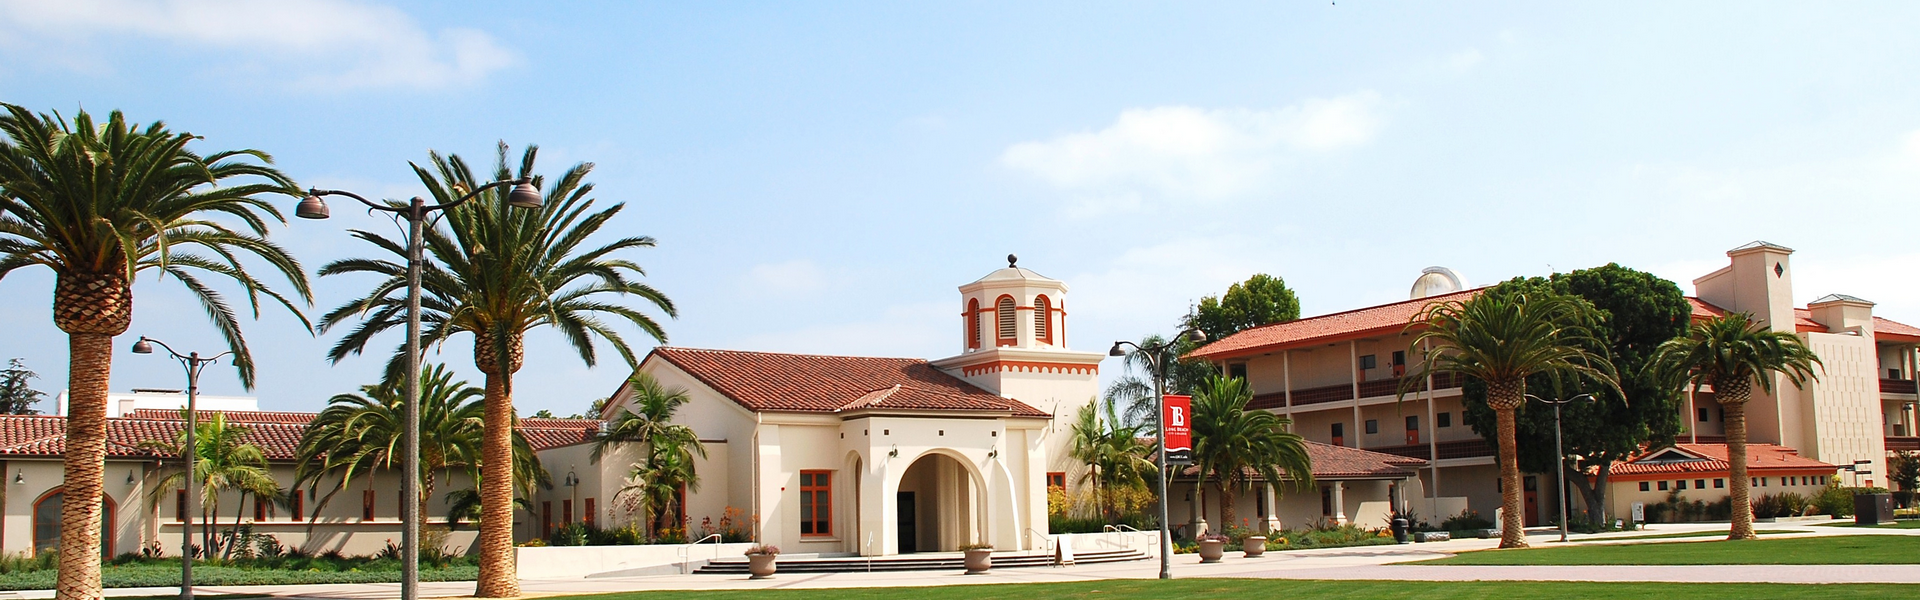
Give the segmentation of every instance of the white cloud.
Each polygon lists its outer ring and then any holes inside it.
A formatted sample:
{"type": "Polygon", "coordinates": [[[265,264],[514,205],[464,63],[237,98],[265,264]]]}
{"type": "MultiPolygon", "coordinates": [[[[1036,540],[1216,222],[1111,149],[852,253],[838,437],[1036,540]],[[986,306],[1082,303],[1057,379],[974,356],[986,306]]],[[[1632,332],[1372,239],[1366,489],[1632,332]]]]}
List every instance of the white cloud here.
{"type": "Polygon", "coordinates": [[[1476,49],[1468,49],[1448,56],[1445,62],[1448,67],[1454,71],[1463,72],[1470,70],[1485,61],[1485,55],[1476,49]]]}
{"type": "MultiPolygon", "coordinates": [[[[236,62],[219,68],[284,82],[303,89],[379,87],[429,89],[478,83],[491,73],[519,62],[516,54],[498,44],[489,34],[475,29],[450,27],[428,32],[400,9],[350,0],[278,0],[270,3],[232,0],[55,0],[0,3],[0,29],[13,46],[32,45],[48,56],[91,53],[93,41],[139,37],[170,42],[191,50],[219,49],[232,51],[236,62]]],[[[69,65],[92,64],[84,60],[68,60],[69,65]]]]}
{"type": "Polygon", "coordinates": [[[783,262],[757,265],[749,269],[744,278],[743,283],[752,290],[786,294],[809,294],[826,288],[827,276],[813,261],[805,259],[796,259],[783,262]]]}
{"type": "Polygon", "coordinates": [[[1179,106],[1127,109],[1104,130],[1063,135],[1050,140],[1022,142],[1009,147],[1000,157],[1003,165],[1035,176],[1057,187],[1096,198],[1145,193],[1166,198],[1212,200],[1240,196],[1266,188],[1300,159],[1365,145],[1377,136],[1384,123],[1381,97],[1371,91],[1327,99],[1314,99],[1277,109],[1207,109],[1179,106]]]}

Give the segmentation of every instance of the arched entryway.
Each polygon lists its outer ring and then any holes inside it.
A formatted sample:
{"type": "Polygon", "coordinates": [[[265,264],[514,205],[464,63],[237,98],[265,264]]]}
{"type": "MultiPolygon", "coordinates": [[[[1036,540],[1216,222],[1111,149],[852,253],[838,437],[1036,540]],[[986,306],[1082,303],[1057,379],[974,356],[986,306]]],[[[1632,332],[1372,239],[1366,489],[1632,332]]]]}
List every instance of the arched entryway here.
{"type": "Polygon", "coordinates": [[[894,512],[889,516],[896,524],[898,553],[956,551],[962,545],[985,539],[984,486],[977,473],[959,460],[943,454],[931,453],[916,459],[902,475],[894,500],[894,512]]]}
{"type": "MultiPolygon", "coordinates": [[[[56,488],[38,498],[33,505],[33,525],[32,532],[34,554],[58,550],[61,534],[61,514],[64,497],[63,488],[56,488]]],[[[102,495],[101,550],[103,558],[113,558],[113,525],[115,517],[115,504],[110,497],[102,495]]]]}

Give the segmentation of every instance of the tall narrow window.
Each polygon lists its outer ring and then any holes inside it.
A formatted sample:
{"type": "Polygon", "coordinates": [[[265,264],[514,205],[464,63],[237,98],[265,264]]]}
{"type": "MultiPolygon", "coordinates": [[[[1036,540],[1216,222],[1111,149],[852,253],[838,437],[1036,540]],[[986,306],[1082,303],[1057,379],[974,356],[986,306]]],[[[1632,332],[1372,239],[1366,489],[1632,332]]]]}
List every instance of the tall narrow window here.
{"type": "Polygon", "coordinates": [[[291,519],[294,521],[302,521],[304,518],[304,509],[305,493],[295,488],[290,496],[290,505],[291,519]]]}
{"type": "Polygon", "coordinates": [[[562,501],[563,510],[562,521],[563,525],[570,524],[573,522],[573,504],[571,499],[562,501]]]}
{"type": "Polygon", "coordinates": [[[375,491],[366,489],[363,493],[363,520],[372,521],[375,517],[375,491]]]}
{"type": "Polygon", "coordinates": [[[595,525],[596,502],[595,498],[590,497],[584,500],[583,513],[583,522],[590,526],[595,525]]]}
{"type": "Polygon", "coordinates": [[[552,517],[552,506],[550,501],[543,501],[541,506],[542,510],[542,537],[550,536],[553,528],[552,517]]]}
{"type": "Polygon", "coordinates": [[[996,304],[997,334],[1000,345],[1011,345],[1017,337],[1016,329],[1017,313],[1014,300],[1009,296],[1001,296],[996,304]]]}
{"type": "Polygon", "coordinates": [[[831,471],[801,471],[801,535],[806,536],[832,536],[831,471]]]}
{"type": "Polygon", "coordinates": [[[269,500],[256,496],[253,505],[253,518],[256,522],[268,520],[268,510],[269,500]]]}
{"type": "Polygon", "coordinates": [[[1050,301],[1045,295],[1039,295],[1034,302],[1034,330],[1036,340],[1041,343],[1052,344],[1052,338],[1050,325],[1051,307],[1050,301]]]}
{"type": "Polygon", "coordinates": [[[979,348],[981,344],[980,308],[978,299],[970,299],[968,305],[965,316],[968,329],[968,348],[973,349],[979,348]]]}
{"type": "Polygon", "coordinates": [[[183,522],[187,521],[188,514],[187,505],[187,495],[185,489],[177,489],[176,494],[176,522],[183,522]]]}

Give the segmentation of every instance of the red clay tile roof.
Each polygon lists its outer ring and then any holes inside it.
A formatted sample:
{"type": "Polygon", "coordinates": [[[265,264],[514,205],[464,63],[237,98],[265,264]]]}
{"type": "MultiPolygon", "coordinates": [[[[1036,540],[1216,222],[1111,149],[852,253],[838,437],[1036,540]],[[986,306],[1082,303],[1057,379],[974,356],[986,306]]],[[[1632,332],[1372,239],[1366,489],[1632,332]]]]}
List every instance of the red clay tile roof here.
{"type": "MultiPolygon", "coordinates": [[[[1658,475],[1665,474],[1724,474],[1728,472],[1727,449],[1726,444],[1676,444],[1672,448],[1697,459],[1673,462],[1643,462],[1667,450],[1663,449],[1651,451],[1624,462],[1617,462],[1610,468],[1610,476],[1658,475]]],[[[1748,444],[1748,470],[1756,474],[1786,471],[1815,471],[1826,475],[1837,471],[1837,466],[1799,456],[1797,449],[1771,444],[1748,444]]]]}
{"type": "Polygon", "coordinates": [[[1022,402],[995,395],[936,368],[923,359],[828,356],[661,347],[655,347],[649,358],[659,356],[750,411],[837,412],[866,408],[1007,412],[1015,416],[1044,418],[1051,416],[1022,402]]]}
{"type": "MultiPolygon", "coordinates": [[[[1691,306],[1691,320],[1698,321],[1723,316],[1730,311],[1694,297],[1686,297],[1691,306]]],[[[1811,311],[1803,308],[1795,309],[1795,331],[1800,332],[1829,332],[1826,326],[1813,320],[1811,311]]]]}
{"type": "MultiPolygon", "coordinates": [[[[1310,441],[1305,441],[1306,448],[1313,467],[1314,477],[1319,480],[1402,478],[1414,475],[1413,469],[1427,465],[1426,460],[1310,441]]],[[[1198,467],[1189,466],[1180,471],[1183,478],[1197,478],[1198,467]]],[[[1248,475],[1257,481],[1262,480],[1258,473],[1249,470],[1248,475]]],[[[1282,476],[1288,477],[1283,469],[1282,476]]]]}
{"type": "MultiPolygon", "coordinates": [[[[229,423],[275,423],[304,425],[314,419],[317,413],[268,411],[226,411],[201,409],[196,411],[198,419],[207,420],[212,413],[223,413],[229,423]]],[[[184,418],[179,409],[136,409],[122,416],[126,418],[164,420],[180,420],[184,418]]]]}
{"type": "Polygon", "coordinates": [[[1875,336],[1877,340],[1886,341],[1920,342],[1920,328],[1875,316],[1874,321],[1875,336]]]}
{"type": "Polygon", "coordinates": [[[1265,353],[1285,348],[1366,336],[1400,332],[1431,303],[1467,300],[1481,291],[1475,289],[1375,306],[1258,327],[1242,331],[1204,346],[1190,353],[1189,357],[1213,360],[1265,353]]]}
{"type": "MultiPolygon", "coordinates": [[[[161,409],[138,409],[129,414],[138,416],[108,419],[108,456],[119,458],[169,458],[174,453],[143,447],[144,441],[155,440],[171,442],[179,439],[184,421],[178,411],[161,409]]],[[[314,413],[254,411],[206,411],[224,413],[230,423],[248,428],[246,441],[260,447],[268,460],[289,461],[294,459],[300,437],[314,413]]],[[[22,416],[0,415],[0,456],[31,456],[56,457],[65,454],[65,418],[58,416],[22,416]]],[[[601,421],[589,419],[545,419],[527,418],[520,421],[521,430],[536,451],[587,442],[599,430],[601,421]]]]}

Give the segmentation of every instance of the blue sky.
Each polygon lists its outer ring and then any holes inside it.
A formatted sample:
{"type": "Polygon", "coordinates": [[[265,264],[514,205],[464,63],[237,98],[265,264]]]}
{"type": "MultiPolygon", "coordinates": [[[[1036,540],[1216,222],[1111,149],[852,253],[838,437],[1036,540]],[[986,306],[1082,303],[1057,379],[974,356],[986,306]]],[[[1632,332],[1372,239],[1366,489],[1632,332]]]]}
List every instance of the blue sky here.
{"type": "MultiPolygon", "coordinates": [[[[1687,282],[1725,263],[1723,251],[1759,238],[1796,248],[1798,302],[1839,291],[1878,302],[1878,315],[1920,324],[1920,254],[1911,249],[1920,183],[1920,79],[1914,76],[1920,6],[1896,3],[971,3],[670,3],[379,3],[367,1],[57,0],[0,3],[0,100],[44,111],[119,110],[206,137],[199,148],[262,148],[302,184],[403,199],[420,191],[407,166],[432,149],[490,161],[495,141],[542,146],[542,173],[591,160],[599,200],[629,204],[614,229],[659,238],[659,247],[633,255],[683,310],[666,328],[680,346],[940,358],[961,345],[956,288],[1020,254],[1021,265],[1069,282],[1070,345],[1098,352],[1114,339],[1166,331],[1191,302],[1259,271],[1286,278],[1310,315],[1400,299],[1422,267],[1444,264],[1477,283],[1617,262],[1687,282]]],[[[258,393],[266,409],[317,410],[328,396],[371,381],[383,356],[324,363],[333,336],[311,337],[285,314],[269,312],[247,329],[262,365],[258,393]]],[[[24,357],[50,392],[65,386],[65,338],[50,324],[51,274],[28,270],[0,280],[0,357],[24,357]]],[[[624,368],[586,368],[550,333],[533,336],[516,398],[522,411],[577,412],[619,384],[624,368]]],[[[175,281],[139,280],[133,330],[184,347],[217,350],[220,342],[175,281]]],[[[370,252],[345,230],[393,226],[337,204],[332,221],[294,223],[273,233],[310,267],[370,252]]],[[[179,367],[158,357],[116,356],[113,389],[180,386],[179,367]]],[[[318,312],[366,289],[368,280],[334,277],[316,281],[318,312]]],[[[478,382],[464,339],[438,356],[478,382]]],[[[230,370],[210,371],[207,393],[241,393],[230,370]]]]}

